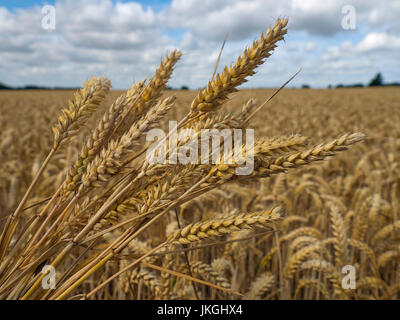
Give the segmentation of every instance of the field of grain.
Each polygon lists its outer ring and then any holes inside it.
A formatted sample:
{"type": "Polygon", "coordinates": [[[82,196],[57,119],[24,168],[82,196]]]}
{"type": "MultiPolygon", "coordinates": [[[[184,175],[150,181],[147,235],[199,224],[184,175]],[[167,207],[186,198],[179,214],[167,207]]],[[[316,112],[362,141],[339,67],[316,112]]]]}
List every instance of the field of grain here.
{"type": "Polygon", "coordinates": [[[400,299],[400,167],[400,90],[395,88],[341,89],[328,90],[284,89],[251,117],[253,111],[275,91],[271,89],[233,91],[240,81],[228,84],[225,72],[212,83],[222,82],[214,100],[208,96],[217,89],[211,86],[202,91],[162,91],[178,56],[172,52],[149,81],[135,84],[128,92],[108,91],[109,83],[104,79],[90,80],[78,94],[68,91],[0,91],[0,227],[0,299],[347,299],[400,299]],[[234,174],[235,164],[179,165],[148,165],[142,152],[149,145],[144,134],[151,128],[167,128],[169,120],[181,121],[182,127],[193,128],[196,132],[203,128],[255,129],[255,166],[252,175],[239,177],[234,174]],[[25,200],[24,195],[37,176],[37,182],[25,200]],[[45,266],[54,266],[55,278],[47,278],[51,270],[45,266]],[[133,106],[126,111],[118,106],[133,106]]]}

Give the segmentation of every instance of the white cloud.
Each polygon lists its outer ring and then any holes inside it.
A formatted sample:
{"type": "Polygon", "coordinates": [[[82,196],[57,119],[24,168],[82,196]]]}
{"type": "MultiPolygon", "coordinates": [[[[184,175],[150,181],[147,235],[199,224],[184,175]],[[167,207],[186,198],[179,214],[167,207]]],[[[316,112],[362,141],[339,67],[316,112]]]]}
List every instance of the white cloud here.
{"type": "Polygon", "coordinates": [[[373,32],[368,34],[360,41],[356,44],[354,44],[350,41],[344,41],[338,46],[332,46],[327,48],[324,54],[321,56],[324,61],[329,61],[348,58],[349,57],[359,59],[366,58],[370,58],[376,54],[380,54],[382,58],[390,58],[397,61],[397,56],[394,56],[392,50],[395,51],[400,49],[400,38],[387,33],[378,32],[373,32]]]}
{"type": "Polygon", "coordinates": [[[0,81],[15,85],[22,85],[28,82],[49,85],[79,85],[88,77],[95,74],[108,76],[117,79],[114,87],[128,87],[133,79],[138,80],[151,75],[161,58],[171,46],[173,41],[164,35],[158,23],[156,15],[151,8],[145,8],[137,3],[114,3],[110,0],[91,0],[83,2],[72,0],[56,1],[56,30],[51,32],[44,30],[41,26],[42,10],[39,6],[26,9],[21,9],[11,12],[4,8],[0,8],[0,81]]]}
{"type": "Polygon", "coordinates": [[[392,6],[397,9],[389,12],[390,7],[386,8],[382,6],[378,9],[374,9],[378,6],[374,1],[358,0],[283,0],[279,1],[263,0],[173,0],[169,10],[164,11],[161,16],[166,25],[173,27],[186,27],[196,36],[211,40],[221,41],[229,31],[231,40],[244,39],[262,30],[279,17],[288,17],[290,30],[303,31],[313,35],[331,36],[344,31],[341,24],[343,17],[342,8],[347,5],[354,5],[357,20],[361,23],[366,20],[372,21],[375,27],[383,24],[398,25],[397,18],[400,10],[394,0],[392,6]],[[373,19],[369,16],[376,10],[377,16],[373,19]]]}
{"type": "Polygon", "coordinates": [[[387,33],[378,32],[373,32],[368,34],[358,42],[354,43],[351,41],[344,41],[339,45],[327,47],[321,55],[316,61],[305,60],[304,71],[311,79],[313,74],[319,76],[315,79],[315,83],[321,80],[321,76],[331,76],[335,83],[341,82],[345,84],[360,83],[366,84],[377,72],[383,72],[385,80],[389,82],[399,81],[400,73],[393,70],[400,68],[400,64],[396,54],[400,48],[400,38],[387,33]]]}
{"type": "Polygon", "coordinates": [[[81,47],[104,49],[110,48],[114,50],[124,50],[151,45],[151,40],[155,41],[157,38],[161,38],[161,34],[156,22],[156,16],[151,8],[145,9],[138,3],[118,3],[114,5],[111,0],[103,0],[99,1],[91,0],[85,2],[78,6],[76,1],[68,0],[69,1],[58,2],[56,6],[57,16],[57,27],[59,32],[69,41],[75,45],[81,47]]]}
{"type": "Polygon", "coordinates": [[[368,21],[372,27],[379,29],[379,30],[384,29],[389,32],[393,32],[400,33],[400,25],[399,21],[400,13],[400,0],[388,0],[390,1],[381,2],[379,6],[371,7],[371,10],[366,14],[368,21]]]}
{"type": "Polygon", "coordinates": [[[272,15],[276,15],[276,11],[272,9],[278,4],[268,1],[257,1],[253,0],[247,1],[238,1],[224,0],[220,1],[208,0],[173,0],[170,9],[161,15],[166,24],[172,27],[184,27],[189,29],[195,36],[210,40],[214,40],[221,41],[229,31],[231,40],[243,39],[265,28],[267,24],[273,21],[272,15]],[[269,17],[264,16],[266,12],[270,13],[269,17]]]}
{"type": "Polygon", "coordinates": [[[13,85],[32,83],[47,85],[79,85],[91,75],[102,75],[110,77],[115,88],[130,87],[132,80],[139,80],[152,74],[160,59],[167,51],[177,47],[183,51],[184,55],[175,72],[171,84],[175,86],[188,85],[193,88],[204,86],[210,77],[223,39],[228,31],[229,37],[221,59],[220,66],[232,63],[246,46],[279,17],[289,17],[289,31],[285,42],[280,42],[275,52],[250,81],[248,86],[278,86],[303,65],[303,71],[292,83],[299,84],[307,82],[313,85],[324,85],[328,82],[336,82],[370,77],[373,67],[388,73],[393,79],[400,75],[391,65],[398,65],[395,50],[400,49],[399,28],[400,0],[386,1],[387,5],[378,7],[377,2],[370,0],[284,0],[280,1],[262,0],[174,0],[158,13],[150,5],[144,6],[133,1],[124,3],[107,0],[57,0],[56,4],[57,20],[56,31],[49,32],[41,28],[41,6],[10,11],[0,5],[0,81],[13,85]],[[357,18],[357,30],[350,32],[341,28],[342,5],[355,5],[357,18]],[[172,36],[170,30],[182,30],[178,38],[172,36]]]}
{"type": "Polygon", "coordinates": [[[385,51],[390,50],[400,50],[400,38],[393,35],[381,32],[372,32],[367,35],[357,46],[356,48],[358,52],[364,52],[376,50],[381,50],[385,51]]]}

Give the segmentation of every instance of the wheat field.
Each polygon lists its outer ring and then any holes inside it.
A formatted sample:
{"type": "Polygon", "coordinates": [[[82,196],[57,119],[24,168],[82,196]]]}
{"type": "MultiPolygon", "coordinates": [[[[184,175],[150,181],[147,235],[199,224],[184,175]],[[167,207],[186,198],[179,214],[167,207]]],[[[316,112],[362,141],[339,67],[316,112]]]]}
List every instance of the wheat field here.
{"type": "Polygon", "coordinates": [[[110,91],[111,82],[104,78],[90,78],[79,91],[0,91],[0,231],[0,299],[400,299],[400,168],[400,91],[395,88],[320,89],[284,89],[266,104],[262,105],[275,91],[271,89],[237,89],[273,51],[286,32],[286,20],[278,20],[275,25],[254,42],[232,66],[224,69],[201,91],[182,91],[164,90],[181,53],[175,50],[166,55],[153,77],[133,85],[128,91],[110,91]],[[149,144],[144,137],[151,128],[168,128],[169,119],[178,121],[178,128],[191,128],[197,133],[206,128],[255,130],[254,171],[246,176],[235,175],[238,164],[150,164],[144,156],[149,144]],[[345,265],[355,269],[355,287],[347,288],[343,283],[345,265]],[[45,287],[50,271],[46,266],[55,267],[54,288],[45,287]]]}

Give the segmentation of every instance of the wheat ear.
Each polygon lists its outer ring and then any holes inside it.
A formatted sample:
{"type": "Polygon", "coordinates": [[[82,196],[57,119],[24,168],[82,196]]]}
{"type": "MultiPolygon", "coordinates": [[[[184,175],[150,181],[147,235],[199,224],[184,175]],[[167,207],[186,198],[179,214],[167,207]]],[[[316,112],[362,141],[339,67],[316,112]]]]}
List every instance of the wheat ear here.
{"type": "MultiPolygon", "coordinates": [[[[148,83],[144,85],[144,82],[139,84],[140,90],[140,95],[135,101],[133,105],[127,105],[118,120],[120,128],[117,131],[117,136],[119,136],[126,132],[138,118],[147,113],[148,110],[153,107],[153,106],[161,96],[162,93],[165,88],[168,81],[172,74],[175,65],[182,55],[180,51],[174,50],[167,56],[161,62],[153,77],[149,79],[148,83]]],[[[138,89],[133,86],[131,90],[127,92],[128,98],[138,89]]]]}
{"type": "Polygon", "coordinates": [[[89,135],[86,141],[83,145],[77,159],[68,172],[64,186],[64,192],[67,190],[71,191],[76,189],[80,182],[82,176],[85,171],[87,166],[99,152],[109,139],[110,138],[115,127],[119,124],[118,119],[122,114],[123,111],[128,109],[139,97],[143,86],[143,82],[138,84],[134,84],[130,90],[125,94],[121,95],[116,100],[103,115],[93,132],[89,135]]]}
{"type": "MultiPolygon", "coordinates": [[[[335,152],[340,152],[348,149],[347,147],[364,139],[365,135],[361,133],[348,133],[328,143],[318,145],[312,148],[303,151],[280,156],[270,159],[265,159],[262,148],[258,149],[255,148],[254,161],[256,165],[253,172],[249,175],[245,176],[237,176],[237,178],[244,180],[252,179],[262,177],[266,177],[286,171],[291,168],[295,168],[307,165],[313,162],[320,161],[335,154],[335,152]]],[[[216,165],[210,170],[210,174],[216,175],[223,180],[231,180],[235,175],[235,170],[239,165],[235,163],[233,164],[222,164],[216,165]]]]}
{"type": "Polygon", "coordinates": [[[228,289],[232,288],[230,284],[225,277],[221,275],[213,269],[210,265],[197,261],[191,265],[192,272],[199,275],[209,282],[216,284],[221,287],[228,289]]]}
{"type": "Polygon", "coordinates": [[[273,28],[268,28],[266,34],[262,33],[260,38],[256,41],[254,41],[251,47],[245,50],[241,56],[239,56],[235,64],[229,67],[225,67],[222,73],[215,76],[214,80],[210,81],[205,89],[199,92],[197,96],[191,104],[191,112],[193,117],[199,113],[213,111],[227,99],[228,94],[237,91],[236,87],[245,82],[247,77],[255,74],[254,69],[263,63],[265,58],[269,57],[276,46],[276,42],[283,39],[287,31],[286,27],[288,19],[277,19],[273,28]]]}
{"type": "Polygon", "coordinates": [[[153,273],[146,269],[140,269],[136,268],[134,269],[133,269],[130,277],[130,281],[133,283],[139,283],[141,280],[146,285],[154,296],[159,296],[161,292],[161,286],[159,277],[157,276],[153,273]]]}
{"type": "Polygon", "coordinates": [[[62,144],[66,143],[71,137],[77,134],[79,128],[84,124],[86,119],[94,112],[102,101],[103,101],[111,86],[111,82],[105,78],[93,78],[86,82],[83,89],[75,93],[74,100],[70,100],[68,103],[68,108],[63,109],[61,115],[58,119],[58,123],[53,128],[54,137],[53,148],[55,149],[62,144]]]}
{"type": "Polygon", "coordinates": [[[202,222],[191,224],[181,229],[178,229],[168,240],[168,242],[174,242],[184,244],[195,242],[212,237],[225,235],[243,229],[247,229],[252,227],[261,226],[263,227],[268,226],[273,222],[281,218],[282,208],[278,207],[259,213],[255,213],[235,215],[219,219],[214,219],[202,222]]]}
{"type": "Polygon", "coordinates": [[[17,225],[17,219],[24,207],[46,167],[56,152],[60,145],[68,141],[72,136],[76,135],[79,129],[84,123],[87,118],[92,114],[104,99],[111,86],[111,82],[105,78],[92,78],[84,83],[84,88],[76,92],[73,100],[68,101],[69,107],[62,110],[62,114],[58,119],[58,124],[53,128],[54,138],[53,147],[47,156],[30,185],[24,195],[16,210],[7,220],[0,238],[0,260],[3,258],[9,244],[12,235],[17,225]]]}
{"type": "Polygon", "coordinates": [[[164,100],[151,109],[149,113],[132,126],[129,131],[124,134],[120,139],[111,141],[107,147],[103,149],[99,155],[89,164],[85,173],[82,177],[82,187],[96,186],[94,187],[102,186],[104,182],[109,180],[110,176],[117,174],[120,170],[122,166],[123,157],[129,152],[132,147],[146,130],[160,119],[172,106],[175,100],[175,97],[169,97],[164,100]]]}
{"type": "Polygon", "coordinates": [[[275,276],[269,272],[267,272],[257,277],[252,283],[249,290],[246,294],[243,299],[246,300],[260,300],[273,285],[274,285],[275,281],[275,276]]]}

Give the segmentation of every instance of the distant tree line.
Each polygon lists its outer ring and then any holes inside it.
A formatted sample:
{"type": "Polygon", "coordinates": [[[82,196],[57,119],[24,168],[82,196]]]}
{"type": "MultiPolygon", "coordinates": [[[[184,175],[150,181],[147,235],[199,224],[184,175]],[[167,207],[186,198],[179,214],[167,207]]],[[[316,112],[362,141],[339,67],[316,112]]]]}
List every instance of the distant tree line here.
{"type": "Polygon", "coordinates": [[[169,90],[190,90],[190,88],[188,86],[184,85],[179,88],[176,88],[169,86],[168,85],[166,89],[169,90]]]}
{"type": "MultiPolygon", "coordinates": [[[[342,84],[338,84],[334,86],[329,83],[328,88],[358,88],[365,87],[388,86],[400,86],[400,82],[384,83],[382,74],[379,72],[371,79],[367,85],[365,85],[362,83],[358,83],[346,85],[342,84]]],[[[0,90],[76,90],[81,88],[79,87],[48,87],[44,86],[28,85],[20,87],[14,87],[6,85],[0,82],[0,90]]],[[[169,86],[166,87],[167,90],[191,90],[187,85],[183,85],[179,88],[176,88],[169,86]]],[[[300,87],[303,89],[308,89],[312,87],[308,84],[304,84],[300,87]]]]}
{"type": "MultiPolygon", "coordinates": [[[[382,74],[379,72],[369,81],[367,85],[365,85],[362,83],[358,83],[346,85],[342,84],[337,84],[336,86],[328,85],[328,88],[356,88],[367,87],[388,86],[400,86],[400,82],[384,83],[382,74]]],[[[304,84],[300,87],[303,88],[310,88],[309,84],[304,84]]]]}
{"type": "MultiPolygon", "coordinates": [[[[50,87],[33,85],[29,85],[17,87],[9,86],[4,84],[0,82],[0,90],[75,90],[82,89],[79,87],[50,87]]],[[[175,88],[168,86],[167,86],[166,90],[190,90],[189,86],[184,85],[179,88],[175,88]]]]}
{"type": "Polygon", "coordinates": [[[81,88],[79,87],[50,87],[33,85],[29,85],[18,87],[14,87],[6,85],[2,83],[0,83],[0,90],[77,90],[81,88]]]}

